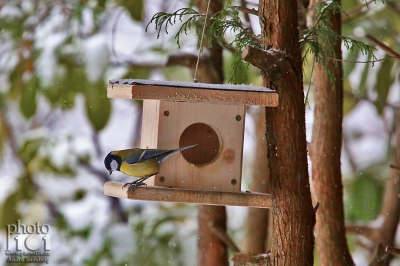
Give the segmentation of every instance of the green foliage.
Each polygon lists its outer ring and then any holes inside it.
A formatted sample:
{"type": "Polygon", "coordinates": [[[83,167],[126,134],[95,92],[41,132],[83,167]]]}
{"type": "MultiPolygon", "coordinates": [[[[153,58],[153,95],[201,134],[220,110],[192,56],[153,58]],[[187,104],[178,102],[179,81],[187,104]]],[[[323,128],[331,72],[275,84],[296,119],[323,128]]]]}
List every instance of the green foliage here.
{"type": "Polygon", "coordinates": [[[369,221],[375,219],[379,213],[381,206],[382,199],[383,195],[383,187],[381,181],[374,179],[371,173],[362,173],[355,181],[350,188],[351,197],[345,202],[345,207],[346,219],[350,221],[369,221]]]}
{"type": "Polygon", "coordinates": [[[331,29],[326,25],[318,25],[311,28],[303,30],[303,37],[300,41],[302,46],[306,47],[304,51],[303,59],[306,59],[309,53],[313,54],[315,58],[315,62],[325,65],[329,59],[335,58],[334,46],[333,45],[341,40],[346,49],[353,51],[356,49],[361,51],[363,54],[370,55],[376,60],[376,58],[372,53],[375,48],[364,43],[344,36],[340,35],[331,29]]]}
{"type": "Polygon", "coordinates": [[[188,82],[192,82],[193,80],[192,74],[190,70],[186,67],[180,66],[168,66],[163,69],[163,72],[167,79],[171,80],[188,82]]]}
{"type": "Polygon", "coordinates": [[[16,210],[16,205],[17,207],[21,197],[21,192],[17,191],[8,195],[8,196],[3,203],[0,208],[0,213],[3,215],[0,215],[0,230],[6,231],[6,225],[10,224],[14,224],[17,219],[18,221],[21,217],[20,213],[16,210]]]}
{"type": "MultiPolygon", "coordinates": [[[[252,66],[247,64],[248,63],[243,62],[240,57],[233,55],[231,56],[226,56],[225,59],[223,66],[224,66],[224,70],[225,76],[231,77],[235,77],[234,79],[232,78],[231,80],[238,84],[247,84],[251,83],[250,78],[250,71],[249,71],[252,66]],[[240,75],[235,75],[235,73],[240,73],[240,75]]],[[[257,70],[257,75],[259,75],[259,73],[257,70]]]]}
{"type": "Polygon", "coordinates": [[[104,8],[106,4],[106,0],[97,0],[97,3],[99,7],[104,8]]]}
{"type": "Polygon", "coordinates": [[[369,71],[371,67],[369,64],[365,64],[363,68],[365,68],[364,69],[361,76],[358,88],[358,90],[361,96],[363,96],[367,95],[367,80],[369,72],[369,71]]]}
{"type": "MultiPolygon", "coordinates": [[[[5,144],[8,140],[8,127],[5,123],[5,118],[4,120],[5,113],[0,106],[0,128],[3,130],[0,130],[0,163],[3,163],[3,153],[5,146],[5,144]]],[[[0,92],[0,99],[2,94],[0,92]]]]}
{"type": "Polygon", "coordinates": [[[110,99],[107,98],[105,89],[106,85],[101,81],[94,84],[89,84],[87,88],[85,93],[86,105],[86,110],[90,121],[95,130],[99,131],[103,129],[107,123],[110,115],[111,108],[111,104],[110,99]]]}
{"type": "Polygon", "coordinates": [[[181,241],[182,237],[179,237],[178,232],[178,228],[187,218],[189,211],[189,206],[176,204],[170,207],[164,207],[160,204],[158,212],[151,215],[151,219],[142,215],[135,215],[133,222],[135,238],[135,248],[132,260],[138,265],[188,265],[181,259],[180,255],[183,248],[181,241]],[[182,214],[179,213],[181,209],[182,214]]]}
{"type": "MultiPolygon", "coordinates": [[[[180,48],[180,35],[183,33],[187,34],[188,30],[195,29],[200,41],[202,35],[201,27],[206,24],[205,37],[210,45],[214,38],[221,45],[234,51],[235,59],[232,64],[233,72],[231,81],[236,82],[239,80],[238,76],[243,73],[244,65],[240,55],[242,51],[248,44],[260,48],[260,37],[253,34],[250,29],[245,27],[240,18],[238,9],[235,6],[227,5],[223,10],[214,14],[205,21],[205,16],[190,8],[182,8],[170,14],[164,12],[160,12],[154,15],[148,24],[146,30],[153,22],[158,32],[158,38],[163,28],[168,35],[168,27],[177,23],[178,21],[183,23],[176,34],[175,38],[180,48]],[[235,38],[229,43],[226,42],[226,37],[228,33],[232,33],[235,38]]],[[[340,35],[331,29],[330,13],[343,13],[339,1],[329,1],[319,3],[315,26],[303,31],[300,39],[300,43],[304,49],[303,59],[304,63],[310,54],[314,55],[314,61],[325,66],[329,60],[335,58],[334,44],[340,41],[342,41],[346,49],[353,51],[359,51],[376,59],[372,52],[374,48],[364,43],[345,36],[340,35]]],[[[334,78],[331,74],[330,77],[333,82],[334,78]]]]}
{"type": "Polygon", "coordinates": [[[38,78],[34,76],[26,83],[25,84],[24,88],[21,94],[20,103],[20,108],[22,113],[26,118],[30,118],[35,114],[37,106],[37,100],[36,93],[39,88],[39,82],[38,78]]]}
{"type": "Polygon", "coordinates": [[[260,47],[260,39],[252,33],[250,29],[246,28],[240,19],[237,7],[228,5],[221,11],[214,14],[205,21],[205,15],[199,13],[195,10],[191,8],[182,8],[170,14],[164,12],[160,12],[154,15],[148,24],[146,30],[151,23],[154,23],[158,33],[157,38],[159,37],[164,25],[164,30],[168,35],[168,26],[176,24],[178,21],[183,23],[175,36],[178,45],[180,48],[180,35],[183,33],[187,34],[187,32],[194,28],[199,38],[199,46],[202,36],[202,28],[205,23],[207,29],[204,36],[207,40],[209,45],[212,45],[214,39],[222,46],[226,47],[234,51],[235,59],[232,63],[233,72],[230,82],[240,83],[240,79],[246,79],[242,76],[245,72],[245,65],[240,56],[242,50],[248,45],[260,47]],[[234,35],[233,40],[229,43],[226,42],[226,37],[229,32],[234,35]]]}
{"type": "Polygon", "coordinates": [[[234,34],[234,40],[228,44],[228,47],[235,49],[235,54],[239,56],[241,52],[247,45],[251,45],[260,48],[260,41],[259,36],[255,36],[250,29],[246,28],[241,20],[239,16],[239,12],[236,6],[226,6],[223,10],[213,15],[210,19],[210,25],[206,33],[206,37],[210,44],[214,36],[218,42],[222,46],[226,46],[225,42],[226,36],[228,32],[234,34]]]}
{"type": "Polygon", "coordinates": [[[394,62],[394,60],[383,60],[377,76],[377,82],[376,80],[375,90],[377,93],[377,99],[375,102],[375,107],[376,107],[379,114],[382,115],[387,103],[387,97],[389,93],[389,90],[392,85],[393,84],[395,79],[391,72],[394,62]]]}
{"type": "Polygon", "coordinates": [[[249,45],[256,47],[261,48],[260,36],[256,36],[251,30],[245,27],[239,16],[239,12],[236,6],[230,6],[228,5],[221,11],[213,15],[210,19],[210,25],[205,35],[209,43],[212,43],[212,39],[215,38],[220,45],[224,47],[227,47],[234,51],[234,59],[231,66],[233,71],[229,81],[235,83],[242,84],[241,80],[245,80],[246,70],[248,63],[243,61],[241,57],[241,54],[244,48],[249,45]],[[230,43],[226,43],[226,37],[228,33],[232,33],[234,35],[234,39],[230,43]]]}
{"type": "MultiPolygon", "coordinates": [[[[71,166],[66,163],[59,166],[55,165],[53,158],[51,158],[51,154],[41,153],[39,151],[41,148],[48,149],[54,148],[57,144],[57,142],[52,142],[44,137],[37,137],[39,138],[28,139],[22,144],[18,152],[19,157],[23,163],[26,167],[27,172],[31,175],[33,175],[39,172],[44,172],[57,174],[65,176],[75,176],[75,170],[71,166]]],[[[64,139],[60,141],[65,141],[64,139]]]]}
{"type": "Polygon", "coordinates": [[[19,156],[24,164],[28,164],[31,161],[37,156],[39,148],[44,142],[44,138],[40,137],[39,138],[29,139],[24,142],[19,149],[19,156]]]}
{"type": "Polygon", "coordinates": [[[346,58],[344,59],[348,62],[352,62],[350,63],[343,64],[343,79],[347,79],[348,78],[350,73],[354,70],[356,64],[354,63],[352,63],[356,61],[360,51],[356,48],[352,49],[354,50],[349,51],[346,58]]]}
{"type": "MultiPolygon", "coordinates": [[[[108,254],[112,254],[112,248],[113,242],[110,240],[105,240],[102,246],[102,249],[101,249],[94,254],[95,255],[88,259],[87,259],[84,261],[85,265],[91,266],[93,265],[94,266],[101,265],[103,261],[108,254]]],[[[111,264],[115,265],[117,264],[109,262],[105,264],[111,264]]],[[[127,265],[122,263],[120,264],[117,265],[127,265]]]]}
{"type": "Polygon", "coordinates": [[[8,196],[0,207],[0,213],[4,215],[0,215],[0,230],[6,230],[6,224],[15,224],[15,221],[20,219],[22,215],[18,208],[19,204],[26,200],[30,201],[34,198],[37,193],[37,189],[33,185],[31,175],[26,174],[20,178],[19,177],[18,183],[19,183],[18,187],[15,191],[8,195],[8,196]]]}
{"type": "Polygon", "coordinates": [[[141,21],[142,19],[144,3],[144,0],[116,0],[117,4],[124,7],[130,14],[133,19],[137,21],[141,21]]]}
{"type": "Polygon", "coordinates": [[[131,65],[124,76],[121,78],[128,79],[148,79],[151,73],[151,69],[148,67],[147,66],[131,65]]]}
{"type": "Polygon", "coordinates": [[[164,30],[168,35],[168,26],[171,25],[171,26],[177,23],[177,21],[182,22],[186,19],[186,20],[180,28],[175,37],[178,46],[180,49],[180,35],[183,33],[187,34],[188,31],[194,28],[199,36],[201,32],[200,28],[201,24],[199,23],[204,23],[205,15],[200,14],[192,8],[182,8],[170,14],[163,12],[156,13],[149,22],[146,27],[146,32],[150,24],[154,23],[157,31],[158,31],[157,38],[159,38],[164,25],[164,30]]]}
{"type": "Polygon", "coordinates": [[[304,48],[303,60],[305,60],[309,54],[313,54],[315,62],[326,66],[329,59],[335,58],[334,45],[340,41],[342,41],[347,50],[356,51],[360,51],[364,54],[369,55],[376,59],[372,52],[375,48],[364,43],[339,34],[332,29],[330,14],[343,14],[340,4],[340,1],[334,0],[336,1],[323,1],[318,6],[318,12],[316,16],[314,26],[304,30],[301,34],[300,43],[304,48]]]}
{"type": "MultiPolygon", "coordinates": [[[[344,116],[353,110],[357,103],[357,100],[354,98],[356,97],[344,97],[343,100],[343,112],[344,116]]],[[[352,89],[350,85],[350,83],[348,79],[344,79],[343,84],[343,89],[345,94],[349,94],[352,93],[352,89]]]]}

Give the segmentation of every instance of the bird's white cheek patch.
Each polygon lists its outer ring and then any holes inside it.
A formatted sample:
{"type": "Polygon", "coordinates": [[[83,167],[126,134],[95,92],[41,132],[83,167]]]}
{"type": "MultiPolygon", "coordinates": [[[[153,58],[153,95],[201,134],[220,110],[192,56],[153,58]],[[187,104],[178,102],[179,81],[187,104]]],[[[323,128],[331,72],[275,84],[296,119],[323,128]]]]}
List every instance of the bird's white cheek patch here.
{"type": "Polygon", "coordinates": [[[117,170],[118,168],[118,164],[116,160],[112,160],[110,164],[112,170],[117,170]]]}

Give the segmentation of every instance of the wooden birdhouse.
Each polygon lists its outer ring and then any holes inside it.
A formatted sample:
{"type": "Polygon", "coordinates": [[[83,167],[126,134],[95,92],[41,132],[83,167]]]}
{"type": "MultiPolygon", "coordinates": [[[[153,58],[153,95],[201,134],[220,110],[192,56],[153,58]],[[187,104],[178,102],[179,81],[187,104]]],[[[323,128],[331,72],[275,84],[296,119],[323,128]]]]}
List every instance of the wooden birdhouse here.
{"type": "MultiPolygon", "coordinates": [[[[245,114],[245,105],[254,105],[276,107],[278,103],[278,95],[275,91],[262,87],[243,85],[220,85],[196,83],[124,79],[122,80],[110,80],[108,88],[107,97],[114,98],[143,99],[143,107],[141,148],[158,149],[174,149],[185,146],[195,144],[199,145],[172,156],[162,164],[160,172],[146,181],[148,187],[139,187],[132,193],[128,193],[125,197],[134,199],[198,203],[220,205],[234,205],[260,207],[269,207],[270,195],[258,193],[241,192],[241,183],[245,114]]],[[[105,184],[105,195],[124,197],[121,189],[122,183],[111,182],[105,184]]]]}

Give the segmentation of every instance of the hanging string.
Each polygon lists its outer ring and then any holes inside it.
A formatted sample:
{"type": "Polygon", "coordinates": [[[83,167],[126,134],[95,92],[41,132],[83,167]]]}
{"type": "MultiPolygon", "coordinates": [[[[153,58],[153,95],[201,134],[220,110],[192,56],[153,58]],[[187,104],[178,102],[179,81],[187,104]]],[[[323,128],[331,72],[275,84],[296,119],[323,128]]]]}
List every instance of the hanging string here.
{"type": "Polygon", "coordinates": [[[198,67],[201,53],[203,49],[203,41],[205,30],[206,25],[207,21],[208,14],[210,3],[211,0],[208,0],[207,8],[206,10],[205,19],[202,31],[200,42],[200,48],[198,54],[196,65],[195,69],[193,82],[196,83],[197,83],[197,79],[196,79],[198,67]]]}

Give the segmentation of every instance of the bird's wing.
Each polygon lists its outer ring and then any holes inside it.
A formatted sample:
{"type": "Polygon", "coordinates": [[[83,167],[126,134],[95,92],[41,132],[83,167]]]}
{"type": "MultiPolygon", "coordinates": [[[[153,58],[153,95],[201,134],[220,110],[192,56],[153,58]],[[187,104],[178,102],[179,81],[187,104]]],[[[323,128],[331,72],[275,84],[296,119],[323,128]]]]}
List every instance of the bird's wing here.
{"type": "Polygon", "coordinates": [[[129,164],[133,164],[138,163],[157,156],[164,153],[169,152],[169,150],[165,150],[149,149],[145,149],[147,150],[143,150],[143,152],[134,156],[129,156],[124,160],[129,164]]]}

